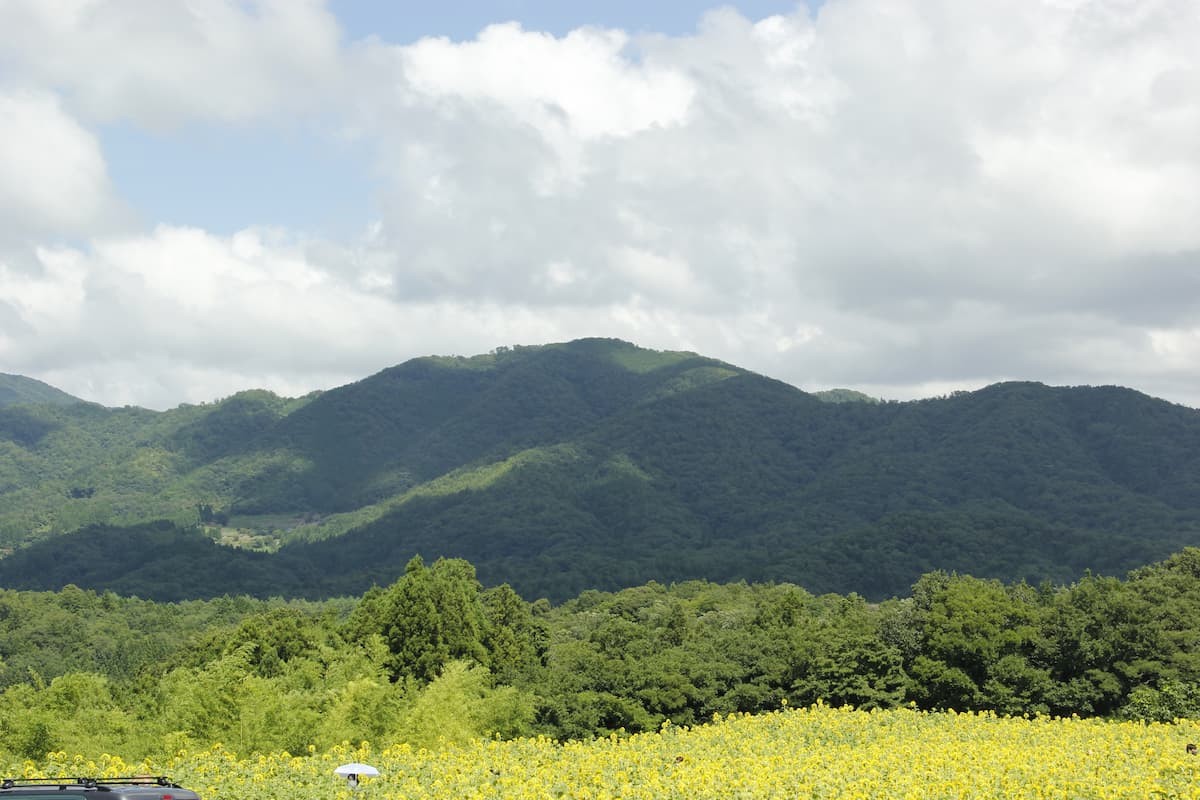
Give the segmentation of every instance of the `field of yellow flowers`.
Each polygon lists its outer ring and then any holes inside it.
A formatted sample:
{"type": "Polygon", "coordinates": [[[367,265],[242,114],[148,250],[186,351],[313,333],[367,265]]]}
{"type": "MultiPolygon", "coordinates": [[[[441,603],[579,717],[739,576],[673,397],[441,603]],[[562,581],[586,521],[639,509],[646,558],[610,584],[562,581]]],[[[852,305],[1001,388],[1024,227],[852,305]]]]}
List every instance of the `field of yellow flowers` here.
{"type": "Polygon", "coordinates": [[[1200,722],[1180,720],[1173,724],[1116,723],[1098,720],[998,717],[992,714],[926,713],[908,710],[866,712],[820,706],[755,716],[735,715],[690,730],[666,725],[658,733],[561,744],[545,739],[489,740],[429,750],[400,745],[377,749],[366,742],[318,753],[241,756],[218,746],[198,752],[181,751],[167,761],[129,764],[114,756],[91,762],[59,752],[40,764],[10,765],[10,776],[164,774],[201,793],[204,800],[339,800],[543,798],[645,798],[649,800],[715,798],[1200,798],[1200,757],[1185,754],[1186,742],[1200,742],[1200,722]],[[352,790],[332,772],[339,763],[366,760],[383,773],[352,790]]]}

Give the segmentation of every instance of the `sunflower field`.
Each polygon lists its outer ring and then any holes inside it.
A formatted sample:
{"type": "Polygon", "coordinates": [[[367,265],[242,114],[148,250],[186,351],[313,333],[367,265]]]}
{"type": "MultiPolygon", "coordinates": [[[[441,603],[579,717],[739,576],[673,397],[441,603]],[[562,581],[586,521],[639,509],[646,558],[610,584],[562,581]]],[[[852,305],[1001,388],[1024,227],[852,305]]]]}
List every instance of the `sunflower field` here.
{"type": "Polygon", "coordinates": [[[164,761],[128,763],[111,754],[92,761],[62,752],[50,753],[46,761],[9,765],[6,774],[13,776],[166,774],[210,800],[341,800],[543,798],[617,799],[786,798],[1200,798],[1200,757],[1185,752],[1186,743],[1200,740],[1200,720],[1178,720],[1172,723],[1113,722],[1095,719],[1002,717],[989,713],[924,712],[906,709],[867,712],[821,705],[760,715],[730,715],[696,727],[663,726],[658,732],[561,743],[546,738],[494,739],[427,749],[403,744],[379,748],[366,741],[298,754],[240,755],[218,745],[198,752],[180,751],[164,761]],[[382,772],[353,789],[333,772],[338,763],[367,761],[382,772]]]}

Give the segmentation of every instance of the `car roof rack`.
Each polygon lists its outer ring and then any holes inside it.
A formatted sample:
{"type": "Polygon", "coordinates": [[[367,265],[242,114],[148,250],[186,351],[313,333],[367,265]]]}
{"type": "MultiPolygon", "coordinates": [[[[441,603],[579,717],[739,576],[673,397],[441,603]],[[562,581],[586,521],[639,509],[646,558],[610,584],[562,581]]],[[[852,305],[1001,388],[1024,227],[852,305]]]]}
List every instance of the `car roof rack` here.
{"type": "Polygon", "coordinates": [[[110,778],[76,777],[19,778],[5,778],[0,781],[0,789],[10,789],[20,786],[55,785],[64,786],[82,786],[86,788],[95,788],[116,785],[138,785],[182,788],[165,776],[140,775],[110,778]]]}

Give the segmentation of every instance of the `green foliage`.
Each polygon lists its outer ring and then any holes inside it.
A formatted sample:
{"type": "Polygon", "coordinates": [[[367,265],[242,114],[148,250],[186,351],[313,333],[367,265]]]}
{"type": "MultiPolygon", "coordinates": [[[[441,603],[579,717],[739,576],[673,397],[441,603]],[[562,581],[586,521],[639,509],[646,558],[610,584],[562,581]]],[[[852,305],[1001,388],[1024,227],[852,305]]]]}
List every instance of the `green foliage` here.
{"type": "Polygon", "coordinates": [[[41,381],[18,375],[0,373],[0,407],[21,404],[71,405],[83,401],[41,381]]]}
{"type": "Polygon", "coordinates": [[[486,668],[459,660],[446,662],[441,673],[421,691],[403,715],[398,734],[401,739],[417,746],[430,747],[454,743],[464,743],[476,738],[498,735],[508,739],[529,732],[534,712],[532,698],[512,687],[493,687],[486,668]]]}
{"type": "Polygon", "coordinates": [[[927,692],[919,700],[934,707],[971,708],[994,708],[1005,713],[1030,709],[1042,712],[1047,710],[1036,703],[1049,676],[1027,663],[1038,647],[1040,608],[1036,598],[1029,598],[1015,587],[1005,587],[998,582],[962,577],[949,581],[930,594],[919,618],[924,634],[921,660],[913,664],[914,676],[927,692]]]}
{"type": "Polygon", "coordinates": [[[880,614],[868,607],[860,596],[833,599],[829,607],[802,628],[791,670],[797,675],[790,688],[796,703],[806,706],[820,700],[836,706],[849,705],[861,708],[888,708],[898,706],[904,701],[909,682],[900,648],[883,640],[880,630],[880,614]]]}
{"type": "Polygon", "coordinates": [[[482,644],[488,654],[488,664],[497,683],[510,684],[529,680],[543,665],[543,659],[548,641],[548,632],[541,620],[535,618],[529,605],[507,583],[485,591],[480,598],[486,619],[482,644]]]}
{"type": "Polygon", "coordinates": [[[438,675],[451,660],[467,658],[483,660],[485,653],[483,646],[485,619],[480,596],[481,587],[475,577],[474,567],[464,561],[439,559],[430,569],[417,557],[409,562],[402,579],[396,582],[384,599],[379,622],[391,655],[389,665],[394,676],[411,676],[427,681],[438,675]]]}
{"type": "Polygon", "coordinates": [[[832,389],[813,392],[813,396],[825,402],[836,403],[858,402],[867,403],[881,403],[880,399],[865,394],[854,390],[844,389],[832,389]]]}
{"type": "Polygon", "coordinates": [[[70,673],[98,673],[118,682],[130,682],[144,671],[178,653],[203,631],[221,629],[263,608],[266,604],[245,598],[187,602],[168,605],[87,590],[71,585],[56,593],[0,590],[0,688],[24,682],[34,673],[48,680],[70,673]]]}
{"type": "Polygon", "coordinates": [[[1141,685],[1134,688],[1129,694],[1128,699],[1121,709],[1120,716],[1127,719],[1137,719],[1158,722],[1169,722],[1183,718],[1200,718],[1200,687],[1171,680],[1162,682],[1159,686],[1141,685]]]}
{"type": "MultiPolygon", "coordinates": [[[[78,586],[168,600],[238,594],[322,597],[354,595],[394,581],[414,555],[470,561],[487,584],[507,583],[524,596],[562,601],[587,590],[696,579],[792,582],[816,594],[857,592],[873,601],[901,595],[922,575],[941,569],[1001,580],[1072,582],[1088,571],[1117,575],[1194,543],[1200,530],[1200,413],[1116,387],[1054,388],[1019,382],[913,403],[825,402],[783,384],[699,355],[650,351],[615,340],[588,339],[553,346],[503,348],[482,357],[415,359],[344,387],[293,401],[253,390],[210,404],[155,412],[88,405],[0,407],[0,545],[18,549],[0,562],[0,585],[29,588],[78,586]],[[274,551],[268,556],[215,547],[214,540],[274,551]]],[[[1015,702],[1038,681],[1010,658],[1007,677],[972,675],[1013,689],[1015,702]]]]}
{"type": "Polygon", "coordinates": [[[465,560],[410,561],[405,575],[356,599],[311,603],[236,598],[163,605],[70,587],[54,594],[0,591],[4,684],[0,696],[0,759],[42,758],[47,750],[158,756],[219,741],[237,753],[323,749],[343,741],[406,742],[423,747],[492,735],[582,738],[704,723],[715,715],[817,703],[865,708],[991,709],[1004,714],[1079,714],[1166,721],[1199,714],[1200,549],[1190,548],[1120,579],[1089,575],[1068,586],[1032,586],[941,572],[922,575],[908,597],[875,605],[854,594],[816,596],[792,584],[687,582],[665,585],[654,582],[612,593],[589,590],[557,607],[525,601],[508,585],[484,590],[465,560]],[[102,659],[84,652],[111,647],[102,659]]]}
{"type": "Polygon", "coordinates": [[[0,560],[0,584],[17,589],[34,589],[69,581],[85,589],[101,590],[163,601],[179,601],[195,597],[214,597],[226,594],[247,594],[264,598],[277,595],[302,596],[319,585],[307,580],[313,567],[283,559],[273,560],[264,553],[235,550],[217,545],[196,527],[179,527],[165,521],[125,527],[93,526],[57,538],[51,546],[32,546],[0,560]]]}

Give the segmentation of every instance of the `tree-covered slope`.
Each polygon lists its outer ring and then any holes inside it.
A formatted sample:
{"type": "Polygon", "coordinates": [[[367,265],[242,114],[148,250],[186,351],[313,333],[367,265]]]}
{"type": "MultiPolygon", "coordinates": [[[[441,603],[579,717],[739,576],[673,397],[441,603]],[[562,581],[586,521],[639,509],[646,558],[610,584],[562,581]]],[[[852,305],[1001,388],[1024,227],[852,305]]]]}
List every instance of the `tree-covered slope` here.
{"type": "Polygon", "coordinates": [[[968,395],[918,403],[829,407],[786,386],[751,375],[741,375],[616,414],[571,445],[528,451],[485,482],[458,491],[415,497],[347,537],[288,549],[315,561],[365,565],[352,574],[382,580],[411,552],[471,558],[486,581],[509,581],[527,595],[569,596],[587,588],[632,585],[649,580],[790,580],[814,591],[855,591],[878,597],[903,593],[920,574],[940,568],[991,577],[1070,580],[1088,570],[1120,572],[1200,541],[1200,493],[1194,483],[1200,472],[1200,414],[1120,389],[1056,389],[1030,384],[1001,385],[968,395]],[[1132,441],[1164,439],[1161,447],[1118,447],[1115,430],[1141,429],[1132,441]],[[1153,485],[1141,476],[1154,470],[1173,478],[1153,485]]]}
{"type": "Polygon", "coordinates": [[[130,524],[162,517],[182,523],[196,522],[199,504],[228,509],[247,476],[272,469],[282,455],[256,446],[255,441],[279,419],[307,400],[288,400],[263,391],[249,391],[214,404],[181,406],[165,413],[130,407],[112,409],[85,403],[63,406],[41,404],[0,407],[0,547],[27,543],[96,523],[130,524]]]}
{"type": "Polygon", "coordinates": [[[465,465],[497,460],[524,449],[574,439],[603,418],[661,389],[691,364],[716,365],[712,360],[678,354],[643,351],[621,342],[586,340],[567,345],[511,349],[472,358],[419,358],[340,389],[326,393],[278,424],[262,445],[294,454],[301,467],[287,478],[292,486],[256,485],[238,502],[241,509],[278,508],[281,501],[321,512],[346,511],[393,495],[465,465]]]}
{"type": "Polygon", "coordinates": [[[417,358],[350,385],[298,400],[250,391],[218,403],[157,413],[137,409],[25,406],[0,419],[0,543],[40,543],[0,561],[0,586],[21,577],[28,588],[55,587],[73,580],[62,573],[59,534],[90,524],[128,526],[159,517],[187,527],[204,522],[211,537],[232,527],[275,525],[282,548],[270,555],[221,549],[189,531],[177,549],[158,542],[137,565],[126,563],[130,549],[102,546],[112,528],[92,529],[89,561],[112,587],[155,594],[155,575],[168,576],[187,551],[207,565],[186,597],[243,590],[260,596],[353,594],[394,579],[412,555],[466,557],[486,583],[511,582],[524,596],[561,599],[591,588],[611,589],[657,580],[788,580],[814,591],[859,592],[875,598],[903,593],[923,573],[942,568],[989,577],[1070,580],[1086,571],[1121,572],[1200,542],[1200,412],[1115,387],[1054,388],[1032,383],[1007,383],[939,399],[905,403],[825,402],[785,384],[695,354],[654,352],[613,340],[583,340],[559,345],[506,349],[473,358],[417,358]]]}
{"type": "Polygon", "coordinates": [[[832,389],[813,392],[813,396],[825,402],[837,403],[856,402],[872,403],[872,404],[881,402],[881,400],[858,391],[846,389],[832,389]]]}
{"type": "Polygon", "coordinates": [[[472,358],[419,358],[338,389],[293,401],[262,391],[247,391],[213,404],[183,406],[161,413],[134,408],[32,406],[0,410],[0,546],[22,544],[91,524],[126,524],[163,517],[183,524],[197,521],[199,507],[211,510],[212,520],[268,515],[310,519],[392,499],[464,466],[497,461],[529,447],[573,440],[604,416],[642,400],[736,372],[733,368],[689,354],[661,353],[610,340],[585,340],[562,345],[508,349],[472,358]]]}
{"type": "Polygon", "coordinates": [[[0,407],[19,404],[37,404],[68,405],[84,402],[80,399],[38,380],[19,375],[0,373],[0,407]]]}

